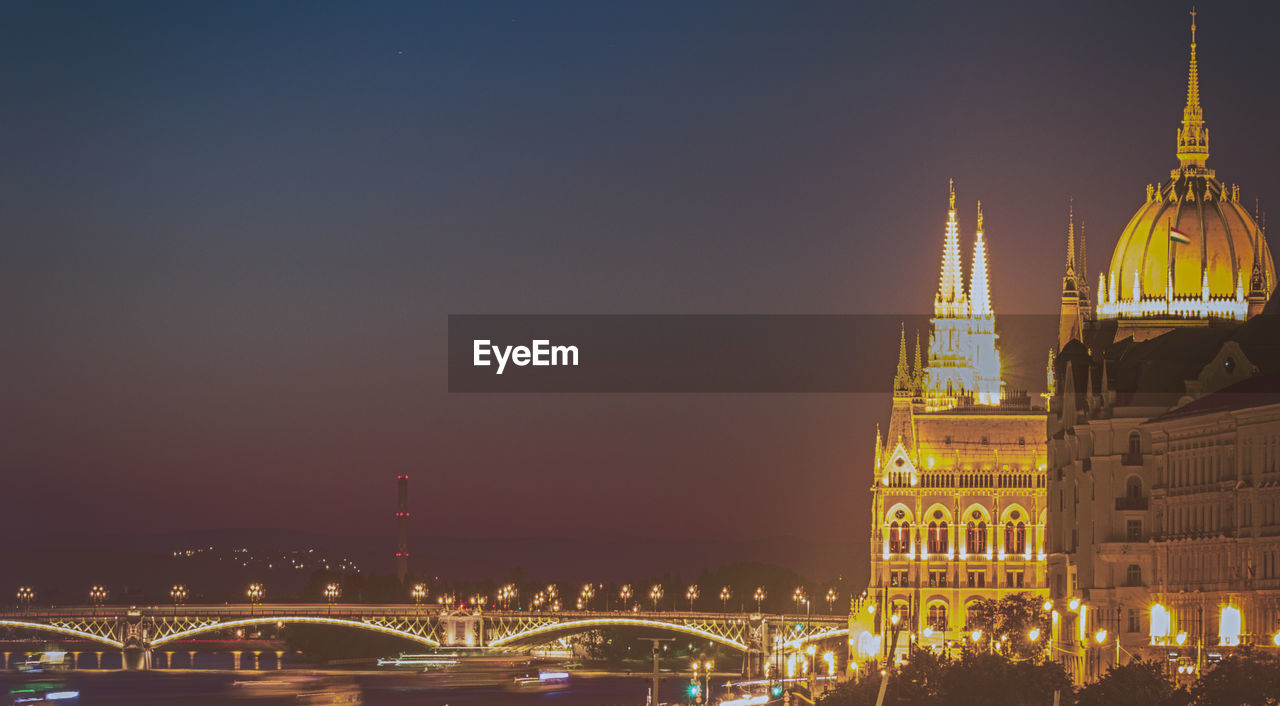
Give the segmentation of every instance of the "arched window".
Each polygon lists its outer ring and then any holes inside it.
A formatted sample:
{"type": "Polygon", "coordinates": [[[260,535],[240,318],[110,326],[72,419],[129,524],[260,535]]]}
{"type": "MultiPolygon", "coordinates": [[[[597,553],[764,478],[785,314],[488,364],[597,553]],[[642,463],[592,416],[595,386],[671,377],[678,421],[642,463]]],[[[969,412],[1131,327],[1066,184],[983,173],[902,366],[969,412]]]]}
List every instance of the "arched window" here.
{"type": "Polygon", "coordinates": [[[928,552],[931,554],[945,554],[948,550],[948,527],[945,521],[939,522],[931,521],[929,525],[928,542],[928,552]]]}
{"type": "Polygon", "coordinates": [[[1142,574],[1141,567],[1136,564],[1131,564],[1127,566],[1126,577],[1126,585],[1131,586],[1142,586],[1142,574]]]}
{"type": "Polygon", "coordinates": [[[1129,435],[1128,446],[1128,451],[1125,461],[1127,465],[1139,465],[1141,462],[1142,451],[1141,444],[1141,437],[1138,431],[1134,431],[1129,435]]]}
{"type": "Polygon", "coordinates": [[[978,602],[976,601],[967,605],[967,619],[966,628],[975,628],[981,617],[981,608],[978,602]]]}
{"type": "Polygon", "coordinates": [[[1134,499],[1139,499],[1142,495],[1142,481],[1138,476],[1134,475],[1129,477],[1126,482],[1126,489],[1125,494],[1127,498],[1134,499]]]}
{"type": "Polygon", "coordinates": [[[1022,521],[1015,523],[1008,521],[1005,527],[1005,549],[1006,553],[1015,554],[1025,553],[1026,532],[1025,525],[1022,521]]]}
{"type": "Polygon", "coordinates": [[[927,624],[937,631],[943,631],[947,630],[947,608],[946,604],[940,603],[934,603],[929,606],[927,616],[927,624]]]}
{"type": "Polygon", "coordinates": [[[908,522],[900,522],[895,521],[890,524],[889,549],[890,553],[907,553],[909,549],[910,526],[908,522]]]}
{"type": "Polygon", "coordinates": [[[987,552],[987,526],[985,521],[980,521],[975,524],[970,524],[968,528],[967,541],[967,552],[978,554],[987,552]]]}

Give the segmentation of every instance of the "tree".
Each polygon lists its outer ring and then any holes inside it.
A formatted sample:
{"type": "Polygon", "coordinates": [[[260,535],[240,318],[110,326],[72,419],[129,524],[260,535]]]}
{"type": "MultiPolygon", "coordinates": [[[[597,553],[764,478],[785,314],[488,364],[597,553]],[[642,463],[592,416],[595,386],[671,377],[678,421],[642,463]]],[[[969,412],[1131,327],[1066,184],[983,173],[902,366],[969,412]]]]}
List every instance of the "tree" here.
{"type": "Polygon", "coordinates": [[[1048,642],[1050,626],[1050,614],[1043,609],[1042,598],[1030,592],[1019,592],[1009,594],[998,600],[980,599],[973,604],[968,617],[967,630],[982,629],[982,635],[978,647],[986,651],[997,651],[1015,659],[1038,659],[1043,652],[1048,642]],[[1031,639],[1032,630],[1037,630],[1036,639],[1031,639]]]}
{"type": "Polygon", "coordinates": [[[1204,673],[1192,688],[1191,694],[1197,706],[1274,706],[1280,703],[1280,659],[1248,649],[1244,649],[1227,657],[1220,663],[1204,673]]]}
{"type": "Polygon", "coordinates": [[[1145,661],[1138,659],[1121,666],[1112,668],[1096,682],[1087,685],[1076,694],[1076,706],[1107,706],[1113,704],[1163,704],[1173,696],[1175,691],[1168,677],[1164,672],[1164,665],[1158,661],[1145,661]]]}

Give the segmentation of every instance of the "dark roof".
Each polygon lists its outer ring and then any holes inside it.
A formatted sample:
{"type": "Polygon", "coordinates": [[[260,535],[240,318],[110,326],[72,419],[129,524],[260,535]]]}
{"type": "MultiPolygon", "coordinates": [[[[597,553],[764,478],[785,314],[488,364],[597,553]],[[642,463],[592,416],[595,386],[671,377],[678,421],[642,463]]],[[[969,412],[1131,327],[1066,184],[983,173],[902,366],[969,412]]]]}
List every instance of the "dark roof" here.
{"type": "Polygon", "coordinates": [[[1219,412],[1265,406],[1280,403],[1280,375],[1260,375],[1246,379],[1154,418],[1153,422],[1219,412]]]}

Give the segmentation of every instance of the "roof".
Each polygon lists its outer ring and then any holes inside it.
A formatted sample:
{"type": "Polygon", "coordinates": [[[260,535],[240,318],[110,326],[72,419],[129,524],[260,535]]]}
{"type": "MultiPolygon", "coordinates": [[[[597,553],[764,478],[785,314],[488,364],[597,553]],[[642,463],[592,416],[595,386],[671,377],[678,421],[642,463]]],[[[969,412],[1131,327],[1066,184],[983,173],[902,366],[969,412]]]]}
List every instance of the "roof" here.
{"type": "Polygon", "coordinates": [[[1160,421],[1280,404],[1280,374],[1254,376],[1194,401],[1188,404],[1156,417],[1150,421],[1160,421]]]}

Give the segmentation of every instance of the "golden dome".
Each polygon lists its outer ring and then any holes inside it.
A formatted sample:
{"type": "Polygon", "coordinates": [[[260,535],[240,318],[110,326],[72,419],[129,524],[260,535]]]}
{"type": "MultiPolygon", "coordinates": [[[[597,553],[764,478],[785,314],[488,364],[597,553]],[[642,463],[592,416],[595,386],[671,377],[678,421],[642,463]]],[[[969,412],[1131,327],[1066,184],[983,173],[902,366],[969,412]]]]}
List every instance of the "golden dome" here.
{"type": "Polygon", "coordinates": [[[1268,294],[1275,282],[1274,263],[1257,223],[1238,201],[1238,188],[1229,188],[1208,175],[1179,174],[1157,189],[1149,187],[1150,197],[1131,219],[1118,240],[1108,272],[1105,292],[1107,301],[1132,300],[1137,278],[1142,299],[1166,299],[1169,285],[1174,299],[1201,298],[1206,279],[1210,298],[1236,298],[1238,289],[1250,290],[1250,278],[1255,258],[1259,255],[1268,294]]]}
{"type": "Polygon", "coordinates": [[[1200,106],[1194,16],[1193,12],[1187,100],[1177,138],[1177,155],[1181,164],[1164,184],[1147,186],[1147,200],[1129,222],[1117,242],[1105,280],[1099,281],[1098,310],[1099,318],[1146,318],[1151,317],[1247,319],[1246,299],[1263,301],[1275,285],[1275,266],[1258,222],[1239,204],[1239,187],[1223,185],[1205,165],[1208,155],[1208,133],[1200,106]]]}

